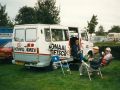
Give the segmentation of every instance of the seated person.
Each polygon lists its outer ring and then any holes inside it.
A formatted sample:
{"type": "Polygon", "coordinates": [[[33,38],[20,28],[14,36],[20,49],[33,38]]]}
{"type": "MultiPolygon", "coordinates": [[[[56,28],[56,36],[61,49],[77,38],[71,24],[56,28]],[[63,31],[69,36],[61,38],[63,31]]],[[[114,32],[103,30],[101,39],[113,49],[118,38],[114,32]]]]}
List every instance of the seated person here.
{"type": "Polygon", "coordinates": [[[105,54],[103,51],[102,55],[103,54],[102,62],[101,65],[104,66],[108,64],[110,63],[108,62],[110,62],[112,58],[111,50],[108,46],[105,50],[105,54]]]}
{"type": "Polygon", "coordinates": [[[91,58],[89,58],[90,66],[90,70],[92,73],[94,69],[98,69],[100,67],[102,60],[102,58],[99,52],[99,47],[95,46],[97,47],[93,47],[93,57],[91,58]]]}
{"type": "Polygon", "coordinates": [[[74,45],[72,45],[71,52],[71,54],[75,60],[80,57],[78,56],[79,46],[79,40],[76,40],[74,45]]]}
{"type": "Polygon", "coordinates": [[[99,60],[101,56],[99,52],[99,47],[95,46],[94,48],[93,46],[93,56],[88,59],[89,61],[94,62],[98,62],[98,60],[99,60]]]}
{"type": "MultiPolygon", "coordinates": [[[[80,71],[80,75],[82,75],[83,69],[84,67],[86,67],[86,66],[89,67],[90,71],[92,72],[92,68],[91,68],[91,65],[94,65],[97,64],[99,62],[100,58],[101,57],[99,53],[99,47],[96,46],[94,47],[93,47],[93,54],[92,51],[91,51],[88,53],[89,54],[91,53],[91,55],[88,55],[88,57],[87,58],[89,62],[86,63],[86,62],[82,61],[83,63],[81,64],[79,71],[80,71]],[[89,63],[90,62],[90,63],[89,63]]],[[[83,58],[84,61],[84,58],[83,58]]]]}
{"type": "Polygon", "coordinates": [[[93,57],[93,51],[91,50],[89,51],[88,51],[87,55],[84,56],[82,60],[86,62],[88,62],[88,59],[93,57]]]}

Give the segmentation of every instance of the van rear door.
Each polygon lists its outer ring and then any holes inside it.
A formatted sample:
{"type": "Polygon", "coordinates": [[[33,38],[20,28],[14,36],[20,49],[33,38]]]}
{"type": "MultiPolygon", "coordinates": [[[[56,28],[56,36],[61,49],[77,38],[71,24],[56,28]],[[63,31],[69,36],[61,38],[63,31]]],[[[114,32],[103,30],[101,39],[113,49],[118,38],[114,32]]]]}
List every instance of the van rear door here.
{"type": "Polygon", "coordinates": [[[37,49],[36,45],[37,37],[37,29],[32,27],[33,28],[15,28],[14,31],[14,38],[13,43],[14,53],[14,57],[15,61],[20,62],[38,62],[37,49]]]}

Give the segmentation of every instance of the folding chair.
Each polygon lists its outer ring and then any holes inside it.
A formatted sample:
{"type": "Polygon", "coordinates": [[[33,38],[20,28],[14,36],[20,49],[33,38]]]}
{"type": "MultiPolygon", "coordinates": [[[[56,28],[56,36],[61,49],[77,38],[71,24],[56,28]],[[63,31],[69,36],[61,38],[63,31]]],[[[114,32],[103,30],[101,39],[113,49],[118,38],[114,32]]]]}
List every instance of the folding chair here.
{"type": "Polygon", "coordinates": [[[88,71],[89,73],[89,78],[90,76],[91,70],[93,72],[97,72],[97,74],[101,76],[102,79],[103,77],[101,72],[101,68],[100,70],[101,66],[102,58],[100,57],[101,58],[97,61],[90,61],[90,67],[88,71]]]}
{"type": "MultiPolygon", "coordinates": [[[[101,59],[97,62],[91,61],[90,64],[88,64],[84,61],[82,59],[82,65],[83,63],[86,69],[90,80],[91,80],[91,72],[98,72],[100,75],[102,79],[103,77],[101,72],[100,65],[102,60],[101,59]]],[[[80,65],[79,72],[81,67],[80,65]]]]}
{"type": "Polygon", "coordinates": [[[63,75],[65,75],[64,68],[64,67],[67,68],[70,73],[71,75],[71,73],[68,62],[67,60],[63,60],[61,61],[59,56],[57,55],[53,55],[51,58],[52,63],[58,65],[56,66],[60,66],[62,71],[63,75]],[[65,64],[67,65],[64,65],[65,64]]]}

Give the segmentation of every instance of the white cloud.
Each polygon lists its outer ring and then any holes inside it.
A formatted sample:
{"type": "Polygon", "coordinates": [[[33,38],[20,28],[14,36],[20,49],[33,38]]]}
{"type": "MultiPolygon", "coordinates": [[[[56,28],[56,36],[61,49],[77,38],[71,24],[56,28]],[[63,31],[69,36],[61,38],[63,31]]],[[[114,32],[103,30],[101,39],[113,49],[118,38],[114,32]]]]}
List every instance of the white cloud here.
{"type": "Polygon", "coordinates": [[[33,7],[37,1],[38,0],[2,0],[1,3],[2,5],[6,5],[6,11],[7,11],[9,16],[12,18],[14,18],[18,12],[18,10],[22,7],[26,5],[29,6],[33,7]]]}
{"type": "Polygon", "coordinates": [[[87,21],[89,21],[94,13],[96,16],[97,14],[98,18],[99,25],[104,25],[105,29],[108,30],[111,26],[112,25],[120,25],[120,20],[119,22],[120,14],[120,13],[117,12],[120,10],[120,1],[118,0],[61,0],[61,16],[62,22],[60,23],[71,25],[71,24],[75,25],[75,24],[80,26],[84,26],[83,27],[87,25],[87,21]]]}
{"type": "MultiPolygon", "coordinates": [[[[59,5],[61,10],[60,14],[61,20],[61,24],[68,25],[72,25],[79,26],[85,28],[83,27],[87,26],[87,21],[89,21],[94,13],[96,16],[97,14],[98,18],[99,25],[103,25],[107,31],[112,25],[120,25],[120,19],[119,21],[120,16],[120,12],[119,14],[120,8],[120,0],[56,0],[57,4],[58,7],[59,5]]],[[[6,4],[7,6],[7,11],[9,15],[9,16],[14,17],[15,17],[15,16],[20,8],[25,5],[30,6],[34,6],[37,1],[38,0],[2,0],[1,2],[2,4],[6,4]]]]}

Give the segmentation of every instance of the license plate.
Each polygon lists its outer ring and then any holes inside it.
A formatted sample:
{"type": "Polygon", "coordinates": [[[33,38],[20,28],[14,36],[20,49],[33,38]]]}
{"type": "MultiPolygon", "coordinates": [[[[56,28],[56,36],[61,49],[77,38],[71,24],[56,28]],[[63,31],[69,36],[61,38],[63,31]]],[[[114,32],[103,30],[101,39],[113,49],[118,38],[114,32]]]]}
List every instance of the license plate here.
{"type": "Polygon", "coordinates": [[[24,62],[16,62],[17,65],[24,65],[24,62]]]}

